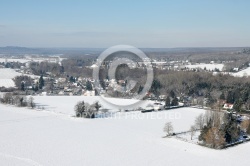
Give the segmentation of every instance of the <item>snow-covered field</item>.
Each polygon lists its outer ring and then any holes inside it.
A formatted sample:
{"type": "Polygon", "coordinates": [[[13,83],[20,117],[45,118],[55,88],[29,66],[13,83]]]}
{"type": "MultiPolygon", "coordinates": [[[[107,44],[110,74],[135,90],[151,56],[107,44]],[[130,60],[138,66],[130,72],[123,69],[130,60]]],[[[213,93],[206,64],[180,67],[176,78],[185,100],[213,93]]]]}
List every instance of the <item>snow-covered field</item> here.
{"type": "Polygon", "coordinates": [[[33,78],[35,78],[39,77],[39,76],[24,74],[17,72],[13,69],[7,68],[0,68],[0,87],[4,86],[8,88],[9,87],[15,87],[15,82],[14,84],[13,78],[17,77],[15,76],[25,75],[29,76],[33,78]]]}
{"type": "Polygon", "coordinates": [[[236,73],[232,73],[232,75],[237,77],[250,76],[250,67],[247,68],[236,73]]]}
{"type": "Polygon", "coordinates": [[[74,110],[74,106],[80,101],[83,101],[87,103],[92,104],[95,102],[100,101],[98,102],[102,105],[101,109],[107,109],[113,112],[123,111],[126,109],[130,109],[128,110],[134,109],[138,109],[136,108],[141,107],[145,108],[148,104],[152,104],[155,102],[153,101],[148,101],[140,102],[137,104],[138,100],[128,99],[108,98],[103,98],[99,96],[34,96],[34,99],[36,104],[39,109],[43,109],[58,113],[64,114],[71,115],[71,116],[75,114],[74,110]]]}
{"type": "MultiPolygon", "coordinates": [[[[26,59],[17,59],[11,58],[7,58],[7,62],[13,62],[26,63],[30,61],[32,60],[26,59]]],[[[6,62],[6,58],[0,58],[0,62],[6,62]]]]}
{"type": "Polygon", "coordinates": [[[198,69],[197,68],[203,69],[206,68],[206,70],[212,70],[210,71],[217,69],[219,69],[221,72],[224,66],[224,64],[204,64],[200,63],[202,64],[188,65],[184,66],[190,69],[196,69],[194,68],[198,69]]]}
{"type": "MultiPolygon", "coordinates": [[[[40,62],[47,61],[51,61],[51,59],[47,58],[25,58],[21,59],[15,58],[7,58],[7,62],[16,62],[23,63],[32,62],[30,61],[35,62],[40,62]]],[[[6,58],[0,58],[0,62],[6,62],[6,58]]],[[[64,59],[66,58],[61,58],[59,59],[60,61],[64,59]]]]}
{"type": "Polygon", "coordinates": [[[11,87],[15,86],[14,81],[12,79],[17,76],[22,74],[20,73],[19,73],[12,69],[6,68],[1,68],[0,71],[0,87],[3,86],[7,87],[11,87]]]}
{"type": "MultiPolygon", "coordinates": [[[[173,123],[174,131],[177,132],[188,130],[193,123],[196,116],[205,111],[201,109],[191,108],[183,108],[166,111],[148,113],[132,112],[120,112],[113,118],[82,119],[69,116],[73,110],[71,110],[78,99],[69,97],[54,97],[48,98],[46,103],[46,97],[35,97],[36,102],[47,104],[44,111],[38,111],[25,108],[18,108],[4,105],[0,105],[0,165],[16,165],[20,166],[35,165],[39,165],[53,166],[58,165],[62,166],[71,165],[83,165],[100,166],[104,165],[111,166],[128,166],[139,166],[188,165],[249,165],[250,142],[235,147],[224,150],[214,150],[189,143],[173,138],[161,138],[164,136],[163,129],[165,122],[170,121],[173,123]],[[66,114],[59,113],[54,110],[60,110],[66,114]]],[[[95,100],[89,98],[89,102],[95,100]]],[[[114,107],[112,109],[119,109],[114,107]]],[[[101,104],[105,105],[102,101],[101,104]]]]}

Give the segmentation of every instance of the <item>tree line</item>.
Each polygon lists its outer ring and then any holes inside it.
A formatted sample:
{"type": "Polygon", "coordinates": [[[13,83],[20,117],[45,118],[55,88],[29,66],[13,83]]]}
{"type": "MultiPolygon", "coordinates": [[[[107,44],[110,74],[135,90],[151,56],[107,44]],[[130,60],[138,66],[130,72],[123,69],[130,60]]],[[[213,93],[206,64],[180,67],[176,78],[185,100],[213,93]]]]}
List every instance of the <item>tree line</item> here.
{"type": "Polygon", "coordinates": [[[12,93],[6,93],[3,95],[4,96],[0,98],[0,102],[4,104],[8,104],[20,107],[26,107],[35,108],[35,104],[34,99],[32,96],[28,97],[19,95],[15,95],[12,93]]]}

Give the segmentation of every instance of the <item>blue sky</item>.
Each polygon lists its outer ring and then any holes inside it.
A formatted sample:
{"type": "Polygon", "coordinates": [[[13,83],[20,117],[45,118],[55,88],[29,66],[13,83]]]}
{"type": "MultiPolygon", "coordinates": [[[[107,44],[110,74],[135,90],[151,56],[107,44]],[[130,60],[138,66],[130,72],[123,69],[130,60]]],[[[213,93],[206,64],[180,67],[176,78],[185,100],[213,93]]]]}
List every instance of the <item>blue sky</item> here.
{"type": "Polygon", "coordinates": [[[108,47],[119,44],[127,44],[139,47],[159,47],[163,48],[178,47],[215,47],[250,46],[250,1],[246,0],[153,0],[89,0],[36,0],[0,0],[0,46],[52,47],[108,47]]]}

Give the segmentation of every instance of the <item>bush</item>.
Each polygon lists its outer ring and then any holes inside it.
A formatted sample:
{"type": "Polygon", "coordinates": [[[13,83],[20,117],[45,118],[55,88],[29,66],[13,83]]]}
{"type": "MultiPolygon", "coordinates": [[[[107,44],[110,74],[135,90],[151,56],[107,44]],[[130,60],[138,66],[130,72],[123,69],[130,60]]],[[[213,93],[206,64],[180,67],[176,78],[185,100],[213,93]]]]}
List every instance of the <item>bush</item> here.
{"type": "Polygon", "coordinates": [[[101,106],[98,102],[95,102],[95,103],[91,105],[87,103],[83,102],[85,101],[81,101],[79,102],[75,105],[75,109],[76,117],[92,118],[95,118],[95,115],[98,111],[101,106]]]}

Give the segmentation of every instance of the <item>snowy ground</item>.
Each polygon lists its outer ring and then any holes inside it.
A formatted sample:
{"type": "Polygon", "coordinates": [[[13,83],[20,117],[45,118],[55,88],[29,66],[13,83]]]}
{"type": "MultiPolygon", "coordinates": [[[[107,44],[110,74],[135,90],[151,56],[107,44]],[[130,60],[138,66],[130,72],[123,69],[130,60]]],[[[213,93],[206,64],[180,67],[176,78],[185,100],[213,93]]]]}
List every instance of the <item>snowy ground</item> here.
{"type": "Polygon", "coordinates": [[[198,68],[202,69],[206,68],[206,70],[212,70],[210,71],[217,69],[219,69],[221,72],[224,66],[224,64],[204,64],[200,63],[202,64],[190,65],[189,65],[184,66],[190,69],[198,68]]]}
{"type": "Polygon", "coordinates": [[[250,76],[250,67],[247,68],[236,73],[232,73],[232,75],[237,77],[250,76]]]}
{"type": "MultiPolygon", "coordinates": [[[[17,59],[11,58],[7,58],[7,62],[13,62],[26,63],[30,61],[32,60],[24,59],[19,59],[15,58],[17,59]]],[[[6,58],[0,58],[0,62],[3,62],[1,63],[6,62],[6,58]]]]}
{"type": "MultiPolygon", "coordinates": [[[[58,165],[62,166],[75,165],[85,165],[98,166],[102,165],[113,166],[128,166],[140,166],[187,165],[249,165],[250,142],[235,147],[224,150],[214,150],[196,145],[191,143],[184,142],[175,138],[161,138],[164,136],[163,129],[164,123],[170,120],[173,124],[175,132],[188,130],[193,123],[196,116],[205,111],[201,109],[191,108],[183,108],[166,111],[153,112],[149,113],[131,112],[120,112],[113,118],[80,119],[69,116],[71,112],[70,108],[73,106],[77,99],[71,99],[64,103],[66,99],[59,98],[48,98],[47,104],[56,103],[55,105],[47,105],[48,111],[39,111],[22,108],[18,108],[4,105],[0,105],[0,165],[16,165],[20,166],[35,165],[40,165],[53,166],[58,165]],[[56,111],[50,110],[53,106],[55,110],[60,110],[68,114],[61,114],[56,111]]],[[[47,99],[41,97],[35,98],[36,102],[47,99]]]]}
{"type": "Polygon", "coordinates": [[[141,107],[145,108],[148,104],[152,104],[155,102],[153,101],[149,101],[139,102],[138,104],[138,100],[126,99],[109,98],[105,98],[98,96],[34,96],[34,99],[36,104],[39,109],[45,109],[50,111],[53,112],[70,115],[75,115],[74,108],[74,107],[79,101],[83,101],[87,103],[92,104],[95,102],[100,101],[98,102],[102,105],[101,109],[107,109],[114,112],[123,111],[126,109],[132,110],[133,109],[137,109],[135,108],[141,107]],[[120,104],[119,105],[119,106],[116,105],[120,104]],[[128,107],[125,106],[129,105],[128,106],[128,107]]]}
{"type": "MultiPolygon", "coordinates": [[[[174,137],[176,138],[186,142],[197,144],[198,144],[199,140],[198,140],[200,133],[200,131],[198,130],[196,131],[195,131],[193,136],[191,138],[191,132],[187,132],[180,134],[178,134],[174,137]]],[[[187,131],[189,131],[188,129],[187,131]]]]}
{"type": "MultiPolygon", "coordinates": [[[[49,61],[52,59],[48,58],[44,58],[40,57],[42,58],[21,58],[23,59],[17,58],[7,58],[7,62],[17,62],[21,63],[34,62],[38,62],[49,61]]],[[[0,62],[6,62],[6,58],[0,58],[0,62]]],[[[59,58],[60,62],[61,61],[64,59],[67,59],[65,58],[59,58]]]]}
{"type": "Polygon", "coordinates": [[[35,78],[39,76],[24,74],[17,72],[13,69],[7,68],[0,68],[0,87],[4,86],[8,88],[9,87],[15,87],[15,82],[14,84],[13,78],[17,77],[15,76],[25,75],[29,76],[33,78],[35,78]]]}
{"type": "Polygon", "coordinates": [[[19,73],[12,69],[7,68],[3,68],[3,70],[1,67],[0,72],[0,88],[1,86],[10,87],[14,87],[15,85],[13,80],[12,79],[17,76],[21,75],[21,73],[19,73]]]}
{"type": "MultiPolygon", "coordinates": [[[[247,68],[237,72],[220,72],[223,74],[227,74],[231,75],[235,77],[249,77],[250,75],[250,67],[247,68]]],[[[219,73],[217,72],[212,73],[215,75],[219,73]]]]}

